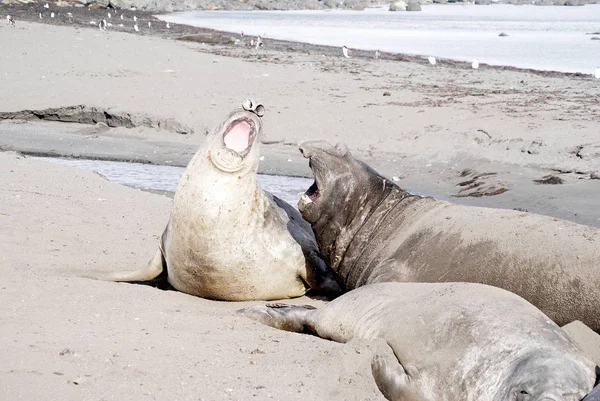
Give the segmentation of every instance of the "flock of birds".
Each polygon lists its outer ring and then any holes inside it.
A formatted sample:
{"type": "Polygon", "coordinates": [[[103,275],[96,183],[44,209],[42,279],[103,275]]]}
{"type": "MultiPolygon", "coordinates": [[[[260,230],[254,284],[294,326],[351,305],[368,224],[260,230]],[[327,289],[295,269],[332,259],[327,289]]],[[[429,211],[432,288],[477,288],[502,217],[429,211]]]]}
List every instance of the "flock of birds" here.
{"type": "MultiPolygon", "coordinates": [[[[90,21],[91,26],[92,25],[98,26],[100,30],[105,31],[114,24],[107,22],[107,19],[102,19],[100,22],[90,21]]],[[[258,50],[264,46],[261,36],[257,36],[257,38],[251,40],[251,46],[258,50]]],[[[345,44],[342,48],[342,53],[345,58],[350,58],[350,50],[345,44]]],[[[13,16],[7,14],[6,18],[9,25],[15,27],[15,20],[13,16]]],[[[135,32],[139,32],[139,27],[137,22],[138,18],[134,15],[132,19],[134,23],[133,28],[135,32]]],[[[472,61],[471,66],[474,70],[479,68],[479,61],[476,59],[472,61]]],[[[435,66],[437,62],[436,58],[431,56],[427,58],[430,64],[435,66]]],[[[600,79],[600,67],[595,69],[594,74],[595,78],[600,79]]],[[[69,12],[67,15],[70,23],[72,21],[73,15],[69,12]]],[[[374,58],[378,59],[380,54],[377,49],[374,54],[374,58]]],[[[38,14],[40,19],[44,19],[44,10],[38,14]]],[[[110,11],[107,14],[108,20],[112,20],[112,15],[110,11]]],[[[43,7],[47,10],[49,10],[50,6],[47,2],[43,7]]],[[[148,28],[151,29],[152,25],[151,21],[147,21],[148,28]]],[[[56,14],[53,12],[50,13],[50,18],[55,18],[56,14]]],[[[170,23],[166,22],[165,28],[170,29],[170,23]]],[[[125,20],[124,14],[120,14],[120,20],[125,20]]],[[[124,27],[124,23],[120,23],[118,27],[124,27]]],[[[235,41],[236,44],[241,43],[239,39],[235,41]]],[[[133,6],[130,11],[136,11],[133,6]]],[[[241,36],[243,37],[245,33],[241,32],[241,36]]]]}
{"type": "MultiPolygon", "coordinates": [[[[350,58],[350,50],[345,44],[342,48],[342,52],[344,57],[346,58],[350,58]]],[[[434,66],[438,63],[435,57],[429,56],[427,59],[430,64],[434,66]]],[[[478,60],[474,59],[471,64],[472,69],[478,69],[480,65],[478,60]]],[[[600,67],[599,67],[595,69],[594,74],[593,74],[595,78],[600,79],[600,67]]],[[[378,50],[376,50],[374,54],[374,59],[378,59],[380,54],[378,50]]]]}
{"type": "MultiPolygon", "coordinates": [[[[104,19],[98,22],[90,21],[90,25],[98,26],[100,30],[105,31],[114,25],[106,20],[108,19],[110,21],[113,17],[110,11],[109,11],[104,19]]],[[[45,9],[39,12],[39,19],[43,19],[47,16],[47,12],[51,9],[49,3],[47,3],[42,7],[45,9]]],[[[137,17],[134,15],[132,19],[134,23],[133,28],[137,33],[140,30],[137,21],[137,17]]],[[[6,19],[11,26],[15,27],[15,20],[13,16],[7,15],[6,19]]],[[[69,11],[67,15],[69,22],[73,23],[73,14],[69,11]]],[[[58,16],[58,14],[51,10],[49,14],[50,18],[54,18],[58,16]]],[[[125,21],[126,18],[124,14],[120,14],[120,20],[125,21]]],[[[148,28],[151,29],[152,27],[152,22],[148,20],[148,28]]],[[[168,21],[165,26],[168,30],[171,27],[168,21]]],[[[122,28],[125,26],[124,23],[119,23],[118,26],[122,28]]],[[[130,11],[134,11],[136,10],[133,6],[130,11]]],[[[116,14],[115,17],[116,20],[116,14]]]]}

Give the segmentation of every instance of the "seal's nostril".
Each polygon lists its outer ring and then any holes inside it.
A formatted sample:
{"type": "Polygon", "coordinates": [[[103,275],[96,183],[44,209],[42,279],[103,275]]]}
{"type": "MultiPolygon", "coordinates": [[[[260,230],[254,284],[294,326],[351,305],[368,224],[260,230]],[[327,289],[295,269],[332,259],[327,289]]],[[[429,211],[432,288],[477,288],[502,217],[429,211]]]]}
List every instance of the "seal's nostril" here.
{"type": "Polygon", "coordinates": [[[265,110],[264,106],[262,104],[258,104],[253,111],[254,111],[256,115],[260,117],[264,116],[265,110]]]}
{"type": "Polygon", "coordinates": [[[254,111],[254,103],[251,99],[247,99],[243,101],[242,106],[244,110],[249,111],[254,111]]]}

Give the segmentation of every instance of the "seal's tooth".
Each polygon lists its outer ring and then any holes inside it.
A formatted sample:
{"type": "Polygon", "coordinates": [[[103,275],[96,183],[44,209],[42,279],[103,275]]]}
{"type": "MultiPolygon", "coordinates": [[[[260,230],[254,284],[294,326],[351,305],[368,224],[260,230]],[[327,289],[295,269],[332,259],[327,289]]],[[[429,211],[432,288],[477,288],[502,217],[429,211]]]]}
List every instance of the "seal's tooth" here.
{"type": "Polygon", "coordinates": [[[303,194],[301,198],[300,197],[299,205],[305,205],[309,204],[313,202],[311,198],[306,194],[303,194]]]}

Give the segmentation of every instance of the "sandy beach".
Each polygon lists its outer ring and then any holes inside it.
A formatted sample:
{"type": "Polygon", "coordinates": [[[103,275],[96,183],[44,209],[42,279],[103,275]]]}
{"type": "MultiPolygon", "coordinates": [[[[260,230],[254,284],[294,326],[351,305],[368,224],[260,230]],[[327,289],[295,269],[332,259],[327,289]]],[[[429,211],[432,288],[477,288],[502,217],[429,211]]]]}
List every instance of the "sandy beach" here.
{"type": "MultiPolygon", "coordinates": [[[[450,62],[431,66],[416,60],[374,60],[368,56],[346,59],[336,49],[317,47],[270,48],[268,37],[259,52],[245,45],[201,43],[175,40],[162,33],[102,32],[99,28],[19,21],[9,28],[2,14],[0,66],[0,150],[0,214],[0,246],[4,279],[0,287],[0,346],[4,353],[0,378],[0,399],[103,399],[249,400],[284,399],[383,400],[370,374],[370,359],[377,344],[353,343],[343,345],[308,336],[277,331],[234,315],[236,310],[251,303],[216,302],[146,286],[100,282],[86,277],[99,273],[140,268],[151,258],[170,212],[171,199],[114,184],[95,173],[26,158],[23,154],[71,156],[185,166],[209,130],[247,97],[255,97],[266,106],[261,172],[310,177],[308,166],[296,147],[299,140],[314,139],[346,142],[351,151],[408,190],[464,204],[521,209],[600,227],[600,81],[590,76],[539,73],[491,68],[470,69],[450,62]]],[[[194,28],[183,28],[174,36],[203,32],[194,28]]],[[[304,297],[290,302],[320,304],[317,300],[304,297]]]]}

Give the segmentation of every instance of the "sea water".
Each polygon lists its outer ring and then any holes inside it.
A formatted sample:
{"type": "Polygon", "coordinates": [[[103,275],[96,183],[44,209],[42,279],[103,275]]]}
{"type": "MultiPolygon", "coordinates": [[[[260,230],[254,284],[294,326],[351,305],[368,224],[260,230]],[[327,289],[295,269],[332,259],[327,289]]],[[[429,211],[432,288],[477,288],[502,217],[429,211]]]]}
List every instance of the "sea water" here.
{"type": "Polygon", "coordinates": [[[198,11],[169,14],[159,18],[175,23],[180,23],[236,33],[317,44],[373,50],[438,57],[470,62],[476,59],[481,63],[566,72],[579,72],[591,74],[600,66],[600,40],[591,40],[593,32],[600,32],[600,4],[575,7],[556,6],[510,5],[493,5],[487,6],[453,4],[449,5],[424,5],[421,12],[390,12],[385,8],[369,9],[362,11],[198,11]],[[503,37],[498,36],[503,32],[509,36],[503,37]]]}
{"type": "MultiPolygon", "coordinates": [[[[177,186],[185,168],[181,167],[135,163],[111,161],[79,159],[44,157],[32,157],[36,159],[43,160],[94,171],[105,177],[109,180],[120,184],[147,191],[175,192],[177,186]]],[[[294,206],[298,203],[299,199],[314,181],[304,178],[282,176],[266,175],[258,174],[258,182],[262,188],[294,206]]]]}

